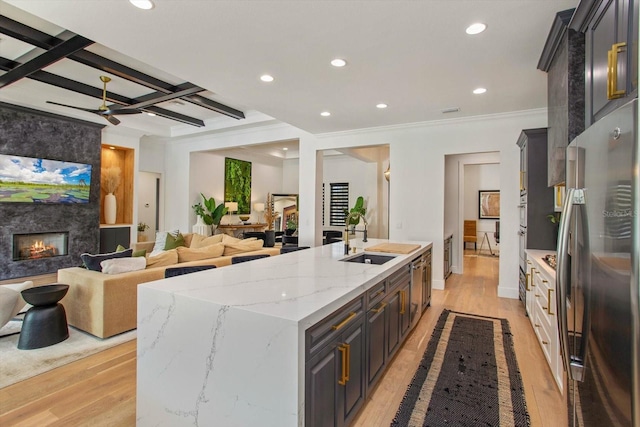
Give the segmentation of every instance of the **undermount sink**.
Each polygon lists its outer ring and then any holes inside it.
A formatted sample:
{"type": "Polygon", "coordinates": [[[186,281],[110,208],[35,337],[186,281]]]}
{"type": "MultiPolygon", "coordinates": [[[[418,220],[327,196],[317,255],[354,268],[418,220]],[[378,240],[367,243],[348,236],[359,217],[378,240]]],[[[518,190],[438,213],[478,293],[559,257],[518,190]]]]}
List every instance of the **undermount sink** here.
{"type": "Polygon", "coordinates": [[[395,258],[395,256],[379,255],[370,254],[366,253],[363,253],[353,257],[341,259],[340,261],[357,263],[381,265],[395,258]]]}

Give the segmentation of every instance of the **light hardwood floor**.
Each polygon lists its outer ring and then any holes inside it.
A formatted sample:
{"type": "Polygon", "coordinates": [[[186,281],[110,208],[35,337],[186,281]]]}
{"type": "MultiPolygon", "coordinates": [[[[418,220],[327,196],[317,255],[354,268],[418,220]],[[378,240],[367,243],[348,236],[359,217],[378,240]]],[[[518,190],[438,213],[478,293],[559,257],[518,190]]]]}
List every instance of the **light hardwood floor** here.
{"type": "MultiPolygon", "coordinates": [[[[395,358],[377,387],[369,398],[354,424],[359,427],[389,426],[426,347],[435,323],[443,308],[464,312],[505,318],[509,320],[515,343],[516,355],[523,379],[527,406],[530,414],[532,427],[566,427],[565,397],[559,393],[520,301],[497,298],[498,258],[475,256],[473,251],[466,251],[464,259],[464,275],[453,275],[446,281],[446,291],[433,291],[432,304],[395,358]]],[[[136,344],[135,340],[0,390],[0,426],[135,426],[136,362],[136,344]]]]}

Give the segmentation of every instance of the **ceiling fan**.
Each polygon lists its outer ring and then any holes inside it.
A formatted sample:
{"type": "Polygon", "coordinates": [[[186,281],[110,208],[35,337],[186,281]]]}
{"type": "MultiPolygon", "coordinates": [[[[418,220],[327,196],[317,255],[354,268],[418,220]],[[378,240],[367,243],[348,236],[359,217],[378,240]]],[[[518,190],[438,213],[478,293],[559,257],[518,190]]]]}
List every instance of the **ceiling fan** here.
{"type": "Polygon", "coordinates": [[[106,89],[107,83],[111,81],[111,78],[107,76],[100,76],[100,79],[103,83],[103,88],[102,105],[97,109],[90,109],[69,105],[59,103],[51,101],[45,101],[48,103],[56,105],[93,113],[101,116],[114,125],[121,123],[114,115],[137,114],[143,112],[139,109],[131,109],[123,108],[111,109],[106,104],[106,89]]]}

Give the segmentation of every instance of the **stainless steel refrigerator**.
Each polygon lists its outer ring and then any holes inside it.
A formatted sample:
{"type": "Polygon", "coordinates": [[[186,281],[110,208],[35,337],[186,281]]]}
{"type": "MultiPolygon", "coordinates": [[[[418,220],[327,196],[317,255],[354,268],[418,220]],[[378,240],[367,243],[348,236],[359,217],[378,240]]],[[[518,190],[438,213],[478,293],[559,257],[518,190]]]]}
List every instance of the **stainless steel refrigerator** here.
{"type": "Polygon", "coordinates": [[[569,426],[640,426],[640,315],[639,310],[640,206],[638,127],[638,107],[636,98],[595,123],[573,141],[567,148],[567,189],[559,233],[556,292],[560,345],[568,379],[567,398],[569,409],[569,426]]]}

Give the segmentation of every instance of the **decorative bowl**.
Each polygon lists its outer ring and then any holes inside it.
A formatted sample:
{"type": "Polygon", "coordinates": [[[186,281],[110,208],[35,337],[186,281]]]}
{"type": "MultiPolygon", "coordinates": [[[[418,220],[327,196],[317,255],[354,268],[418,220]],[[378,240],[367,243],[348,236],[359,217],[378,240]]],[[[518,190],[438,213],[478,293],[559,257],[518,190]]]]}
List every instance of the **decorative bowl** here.
{"type": "Polygon", "coordinates": [[[250,215],[239,215],[239,219],[244,222],[244,221],[248,221],[250,219],[250,215]]]}

